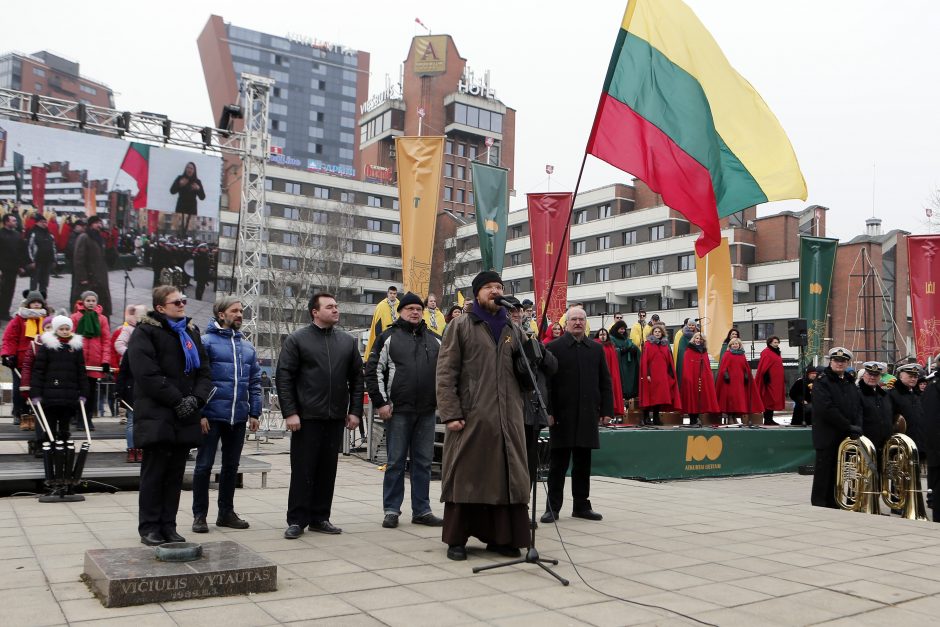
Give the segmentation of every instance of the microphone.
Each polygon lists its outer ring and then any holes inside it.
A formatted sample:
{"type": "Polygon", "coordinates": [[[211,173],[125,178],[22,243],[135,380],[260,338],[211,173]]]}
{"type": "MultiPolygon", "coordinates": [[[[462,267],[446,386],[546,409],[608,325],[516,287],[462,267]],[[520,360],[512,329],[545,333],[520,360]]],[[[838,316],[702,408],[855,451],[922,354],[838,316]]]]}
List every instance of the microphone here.
{"type": "Polygon", "coordinates": [[[503,296],[500,295],[493,299],[496,304],[500,306],[511,310],[514,306],[514,304],[503,296]]]}
{"type": "Polygon", "coordinates": [[[755,307],[750,307],[752,308],[747,308],[745,311],[749,313],[750,312],[754,311],[757,308],[755,307]]]}

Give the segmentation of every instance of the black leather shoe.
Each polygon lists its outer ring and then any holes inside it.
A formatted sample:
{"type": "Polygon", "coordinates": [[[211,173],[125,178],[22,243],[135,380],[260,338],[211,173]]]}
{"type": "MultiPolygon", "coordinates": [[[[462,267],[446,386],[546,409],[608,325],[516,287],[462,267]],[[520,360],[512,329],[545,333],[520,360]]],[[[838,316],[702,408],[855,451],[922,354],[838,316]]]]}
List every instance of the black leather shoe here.
{"type": "Polygon", "coordinates": [[[148,546],[157,546],[165,543],[166,541],[163,535],[159,532],[153,531],[155,532],[150,532],[141,536],[141,543],[142,543],[148,546]]]}
{"type": "Polygon", "coordinates": [[[225,515],[217,518],[216,525],[218,527],[226,527],[236,529],[246,529],[250,527],[249,523],[243,519],[242,519],[233,511],[225,515]]]}
{"type": "Polygon", "coordinates": [[[296,539],[300,537],[304,532],[304,528],[299,525],[291,525],[284,531],[284,539],[296,539]]]}
{"type": "Polygon", "coordinates": [[[503,556],[508,557],[517,558],[521,556],[521,552],[518,548],[507,545],[487,544],[486,551],[495,552],[503,556]]]}
{"type": "Polygon", "coordinates": [[[604,518],[601,514],[591,509],[587,509],[589,510],[575,511],[572,512],[572,517],[585,519],[595,521],[600,521],[604,518]]]}
{"type": "Polygon", "coordinates": [[[454,545],[448,547],[447,552],[447,558],[456,561],[462,561],[467,559],[467,551],[465,545],[454,545]]]}
{"type": "Polygon", "coordinates": [[[540,517],[540,522],[545,523],[551,523],[559,518],[558,513],[548,510],[540,517]]]}
{"type": "Polygon", "coordinates": [[[195,533],[208,533],[209,529],[206,520],[205,516],[201,516],[195,518],[192,525],[192,531],[195,533]]]}
{"type": "Polygon", "coordinates": [[[326,534],[335,535],[342,533],[342,529],[335,526],[328,520],[321,521],[310,523],[309,528],[312,531],[326,534]]]}
{"type": "Polygon", "coordinates": [[[398,527],[399,520],[399,516],[395,514],[386,514],[383,519],[382,526],[384,528],[394,528],[398,527]]]}
{"type": "Polygon", "coordinates": [[[170,542],[177,543],[186,542],[185,538],[179,534],[174,530],[164,530],[162,535],[166,538],[166,542],[170,542]]]}
{"type": "Polygon", "coordinates": [[[433,513],[429,512],[424,515],[412,518],[412,524],[424,525],[434,527],[442,527],[444,523],[443,519],[434,515],[433,513]]]}

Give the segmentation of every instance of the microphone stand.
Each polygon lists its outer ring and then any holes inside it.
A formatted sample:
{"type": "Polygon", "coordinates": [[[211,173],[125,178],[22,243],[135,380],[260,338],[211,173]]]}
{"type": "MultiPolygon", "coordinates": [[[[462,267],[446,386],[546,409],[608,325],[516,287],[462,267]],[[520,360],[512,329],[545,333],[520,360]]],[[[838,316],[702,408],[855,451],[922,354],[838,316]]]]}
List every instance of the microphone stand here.
{"type": "Polygon", "coordinates": [[[131,287],[137,289],[134,285],[128,272],[126,267],[123,268],[124,276],[124,289],[123,293],[124,303],[124,310],[127,311],[127,288],[129,282],[131,287]]]}
{"type": "MultiPolygon", "coordinates": [[[[531,532],[529,545],[523,557],[502,563],[479,567],[474,567],[471,571],[475,574],[483,571],[521,564],[535,564],[555,578],[564,586],[568,586],[570,582],[544,564],[558,565],[558,559],[541,558],[535,545],[536,539],[537,515],[538,473],[536,469],[536,477],[530,477],[532,491],[530,528],[531,532]]],[[[520,341],[517,336],[516,344],[521,360],[525,367],[533,388],[535,397],[534,405],[539,416],[547,425],[548,421],[547,408],[537,383],[536,375],[520,341]]],[[[511,321],[510,326],[516,326],[511,321]]]]}

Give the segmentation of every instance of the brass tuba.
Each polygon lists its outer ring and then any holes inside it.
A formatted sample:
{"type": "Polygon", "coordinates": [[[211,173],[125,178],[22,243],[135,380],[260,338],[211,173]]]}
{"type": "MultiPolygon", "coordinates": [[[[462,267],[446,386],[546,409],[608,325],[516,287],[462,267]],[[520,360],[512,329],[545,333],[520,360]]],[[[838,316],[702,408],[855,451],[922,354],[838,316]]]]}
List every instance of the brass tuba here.
{"type": "Polygon", "coordinates": [[[881,485],[882,497],[887,506],[893,510],[900,510],[903,518],[914,520],[927,520],[926,511],[922,490],[918,452],[917,446],[910,437],[899,433],[890,437],[884,445],[881,472],[881,485]]]}
{"type": "Polygon", "coordinates": [[[844,510],[874,514],[880,514],[877,486],[877,452],[872,442],[867,437],[861,436],[857,438],[845,438],[838,448],[835,496],[838,506],[844,510]]]}

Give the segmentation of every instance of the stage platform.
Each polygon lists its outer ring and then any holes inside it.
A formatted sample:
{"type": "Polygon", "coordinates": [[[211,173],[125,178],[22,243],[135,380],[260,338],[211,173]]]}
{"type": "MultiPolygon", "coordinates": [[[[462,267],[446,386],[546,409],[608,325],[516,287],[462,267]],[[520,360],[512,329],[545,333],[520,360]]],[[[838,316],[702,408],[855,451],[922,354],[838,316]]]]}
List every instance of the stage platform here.
{"type": "MultiPolygon", "coordinates": [[[[100,484],[112,485],[124,489],[136,490],[139,485],[140,463],[126,463],[126,454],[122,452],[92,452],[88,454],[82,478],[96,482],[99,486],[90,488],[91,491],[101,491],[100,484]]],[[[0,455],[0,494],[7,494],[18,489],[26,489],[41,492],[44,475],[43,459],[25,454],[0,455]]],[[[242,484],[242,474],[261,474],[261,488],[267,487],[267,476],[272,464],[247,455],[240,457],[238,485],[242,484]]],[[[195,461],[187,461],[184,484],[191,485],[195,461]]],[[[212,471],[213,479],[220,471],[221,456],[217,455],[212,471]]]]}
{"type": "Polygon", "coordinates": [[[813,463],[815,458],[810,427],[750,427],[729,425],[710,427],[625,427],[600,428],[600,449],[592,452],[592,475],[647,480],[665,480],[796,472],[799,466],[813,463]]]}

